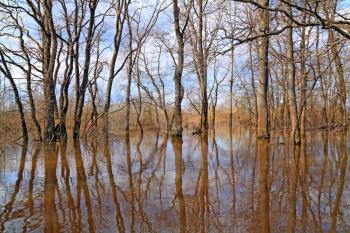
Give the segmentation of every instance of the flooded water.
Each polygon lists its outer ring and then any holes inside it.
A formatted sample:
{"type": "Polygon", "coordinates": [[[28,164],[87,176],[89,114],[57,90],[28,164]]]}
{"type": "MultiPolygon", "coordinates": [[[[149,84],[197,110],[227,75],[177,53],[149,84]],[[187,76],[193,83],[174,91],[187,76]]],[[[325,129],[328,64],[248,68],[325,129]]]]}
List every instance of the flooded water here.
{"type": "Polygon", "coordinates": [[[9,144],[0,158],[0,232],[259,232],[348,232],[350,228],[350,196],[348,156],[348,136],[338,133],[312,132],[308,134],[307,143],[300,146],[279,143],[277,133],[270,142],[256,140],[253,131],[235,128],[231,134],[228,129],[219,129],[207,136],[193,136],[187,133],[182,139],[173,139],[160,133],[148,132],[141,137],[137,135],[112,139],[109,144],[99,143],[90,140],[52,146],[39,145],[32,142],[24,146],[9,144]]]}

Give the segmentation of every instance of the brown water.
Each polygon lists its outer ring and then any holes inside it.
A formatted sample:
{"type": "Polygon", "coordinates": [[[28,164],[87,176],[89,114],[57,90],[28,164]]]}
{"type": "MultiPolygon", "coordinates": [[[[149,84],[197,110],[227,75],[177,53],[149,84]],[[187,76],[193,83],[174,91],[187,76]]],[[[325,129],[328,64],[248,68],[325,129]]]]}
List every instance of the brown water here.
{"type": "Polygon", "coordinates": [[[249,130],[238,129],[230,134],[228,129],[222,129],[203,137],[184,135],[183,141],[172,139],[156,132],[146,133],[141,137],[137,135],[128,138],[115,138],[107,145],[99,144],[95,141],[82,141],[78,144],[68,143],[67,147],[57,144],[56,149],[49,146],[38,145],[33,142],[25,146],[10,144],[5,147],[5,153],[0,156],[0,232],[258,232],[347,232],[350,228],[350,199],[349,172],[347,149],[348,137],[339,133],[312,132],[308,135],[307,144],[295,147],[290,145],[277,143],[277,135],[268,143],[255,139],[255,135],[249,130]]]}

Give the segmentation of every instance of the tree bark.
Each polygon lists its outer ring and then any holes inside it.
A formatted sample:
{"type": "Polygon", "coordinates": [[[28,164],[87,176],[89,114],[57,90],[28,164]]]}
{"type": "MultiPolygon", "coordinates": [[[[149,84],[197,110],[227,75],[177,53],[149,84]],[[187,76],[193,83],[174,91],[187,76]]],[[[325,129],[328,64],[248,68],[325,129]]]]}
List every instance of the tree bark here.
{"type": "Polygon", "coordinates": [[[208,107],[207,86],[207,66],[206,57],[204,53],[204,49],[203,42],[204,44],[203,35],[203,28],[204,24],[203,20],[204,16],[203,1],[201,0],[199,2],[199,13],[198,17],[199,21],[198,42],[197,40],[198,51],[198,55],[199,77],[200,85],[201,107],[200,129],[202,133],[206,133],[208,129],[208,107]]]}
{"type": "MultiPolygon", "coordinates": [[[[258,48],[259,58],[258,62],[259,64],[258,72],[259,74],[259,81],[257,93],[258,120],[257,130],[257,134],[258,138],[269,139],[270,135],[269,134],[269,126],[268,103],[267,98],[268,86],[269,68],[268,59],[269,37],[267,36],[260,39],[258,48]]],[[[269,11],[267,10],[259,9],[260,13],[260,30],[263,34],[267,34],[269,31],[269,11]]],[[[259,0],[260,4],[266,7],[269,7],[269,0],[259,0]]]]}
{"type": "MultiPolygon", "coordinates": [[[[301,72],[300,70],[301,76],[301,104],[305,103],[304,104],[303,106],[300,106],[300,112],[301,110],[300,117],[300,134],[301,140],[306,140],[306,114],[307,104],[306,100],[307,84],[306,63],[306,45],[305,47],[306,33],[304,26],[301,30],[300,54],[301,66],[301,72]]],[[[303,18],[304,23],[305,21],[306,15],[304,13],[303,18]]],[[[317,52],[317,63],[319,62],[319,56],[317,52]]],[[[321,70],[317,68],[318,72],[317,72],[319,76],[321,70]]],[[[318,43],[317,45],[317,50],[318,52],[318,43]]]]}
{"type": "Polygon", "coordinates": [[[181,31],[180,26],[180,10],[178,6],[177,0],[173,0],[173,7],[174,25],[177,42],[178,47],[177,56],[177,63],[175,69],[174,79],[175,93],[175,102],[172,129],[170,134],[177,136],[182,136],[182,130],[183,132],[182,123],[182,112],[181,105],[183,97],[183,89],[181,79],[182,79],[182,75],[184,64],[184,44],[185,46],[184,37],[184,30],[186,29],[186,25],[181,31]]]}
{"type": "Polygon", "coordinates": [[[128,15],[127,14],[128,33],[129,34],[128,39],[128,45],[130,54],[129,55],[127,63],[127,78],[128,78],[126,94],[126,122],[125,129],[128,133],[130,129],[130,112],[131,94],[131,90],[132,72],[133,64],[132,47],[132,42],[133,36],[130,19],[128,15]]]}
{"type": "Polygon", "coordinates": [[[42,42],[43,72],[44,86],[45,108],[45,141],[51,141],[55,139],[55,102],[56,104],[55,95],[54,70],[57,51],[57,37],[54,26],[52,11],[53,4],[51,0],[46,0],[43,4],[44,11],[43,22],[43,27],[41,32],[43,40],[42,42]]]}

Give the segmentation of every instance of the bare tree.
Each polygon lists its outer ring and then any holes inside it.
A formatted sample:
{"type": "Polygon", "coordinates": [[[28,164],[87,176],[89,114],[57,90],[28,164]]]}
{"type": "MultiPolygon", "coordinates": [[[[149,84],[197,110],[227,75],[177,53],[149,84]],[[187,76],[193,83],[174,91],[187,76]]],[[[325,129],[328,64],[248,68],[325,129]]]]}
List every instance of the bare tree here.
{"type": "MultiPolygon", "coordinates": [[[[287,49],[286,53],[287,57],[288,83],[288,92],[289,108],[291,123],[291,127],[292,139],[295,145],[296,144],[300,144],[300,131],[298,117],[297,103],[296,99],[295,82],[295,69],[294,50],[293,31],[292,27],[291,27],[287,29],[287,49]]],[[[292,15],[292,8],[288,5],[287,8],[288,13],[292,15]]]]}
{"type": "Polygon", "coordinates": [[[125,62],[123,63],[121,68],[116,72],[115,68],[117,59],[119,52],[121,41],[123,31],[124,23],[128,13],[128,9],[130,1],[123,0],[118,2],[113,9],[115,12],[115,30],[113,42],[113,53],[111,59],[109,63],[109,71],[107,85],[105,94],[104,117],[104,132],[107,136],[108,132],[108,115],[110,107],[111,95],[113,81],[117,74],[121,69],[124,66],[125,62]]]}
{"type": "Polygon", "coordinates": [[[91,0],[89,3],[89,17],[88,30],[86,39],[85,54],[85,59],[83,69],[82,80],[81,84],[77,83],[76,85],[79,85],[79,88],[77,96],[75,109],[74,114],[74,118],[73,137],[78,138],[80,134],[80,128],[82,115],[84,106],[85,98],[85,93],[87,88],[89,75],[90,62],[91,56],[91,52],[93,45],[93,41],[96,29],[95,22],[95,16],[96,10],[99,0],[91,0]]]}
{"type": "MultiPolygon", "coordinates": [[[[268,86],[269,66],[268,59],[269,37],[263,37],[259,39],[258,52],[259,65],[258,69],[259,81],[257,92],[258,121],[257,124],[257,134],[258,138],[264,138],[268,139],[270,137],[269,132],[269,119],[267,98],[268,86]]],[[[259,31],[264,34],[269,34],[269,11],[260,8],[259,13],[261,19],[259,26],[259,31]]],[[[259,0],[259,3],[265,7],[269,6],[269,0],[259,0]]]]}
{"type": "Polygon", "coordinates": [[[181,17],[179,5],[177,0],[173,0],[173,6],[174,28],[175,32],[177,41],[177,61],[175,65],[174,81],[175,91],[175,101],[173,117],[173,122],[171,135],[182,136],[182,116],[181,105],[183,97],[183,93],[184,91],[182,85],[182,76],[184,65],[184,60],[185,34],[188,23],[191,10],[191,5],[193,4],[193,0],[191,0],[188,5],[184,4],[186,11],[185,16],[185,20],[184,24],[181,29],[180,22],[181,17]]]}
{"type": "Polygon", "coordinates": [[[11,72],[4,55],[3,51],[0,48],[0,55],[1,61],[0,70],[3,75],[8,79],[12,87],[15,98],[16,104],[19,112],[21,125],[22,131],[22,136],[25,142],[26,141],[28,140],[28,133],[27,128],[24,111],[23,107],[17,86],[11,72]]]}

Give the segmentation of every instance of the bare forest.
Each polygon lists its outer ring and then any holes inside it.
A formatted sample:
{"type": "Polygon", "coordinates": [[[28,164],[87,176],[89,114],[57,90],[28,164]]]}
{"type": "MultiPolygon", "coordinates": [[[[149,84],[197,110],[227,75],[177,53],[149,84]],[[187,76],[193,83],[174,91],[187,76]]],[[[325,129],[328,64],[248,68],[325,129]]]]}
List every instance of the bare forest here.
{"type": "MultiPolygon", "coordinates": [[[[5,194],[0,191],[0,231],[15,229],[6,225],[11,218],[25,167],[27,148],[43,148],[45,160],[45,197],[43,201],[48,208],[43,216],[50,215],[49,222],[42,223],[46,232],[73,231],[84,228],[83,224],[72,230],[61,224],[55,201],[74,184],[69,182],[69,158],[73,155],[76,165],[79,194],[84,200],[89,226],[85,231],[93,232],[104,229],[92,219],[95,194],[89,190],[90,182],[86,174],[96,175],[96,190],[100,172],[109,178],[104,184],[109,186],[119,232],[168,232],[156,228],[147,217],[147,210],[142,208],[142,193],[146,187],[133,185],[143,180],[143,170],[155,166],[159,169],[166,153],[174,156],[175,200],[179,209],[180,232],[190,232],[191,217],[199,219],[192,232],[291,232],[342,232],[350,229],[349,221],[344,220],[349,212],[348,196],[342,194],[346,186],[348,128],[350,112],[350,0],[91,0],[0,0],[0,161],[0,170],[8,171],[5,162],[11,145],[21,144],[21,160],[13,200],[6,201],[5,194]],[[231,225],[224,225],[221,221],[229,217],[209,209],[215,207],[210,191],[214,186],[219,190],[220,180],[227,172],[232,190],[227,191],[234,204],[231,225]],[[200,158],[191,162],[200,168],[194,194],[182,194],[188,191],[182,183],[186,165],[185,157],[194,153],[200,158]],[[252,180],[251,200],[244,199],[252,208],[252,214],[248,210],[242,210],[242,197],[236,194],[243,183],[234,183],[247,169],[246,164],[252,164],[250,176],[252,180]],[[133,210],[140,214],[141,226],[129,229],[123,219],[123,208],[133,202],[128,211],[133,213],[130,222],[137,222],[133,210]],[[127,194],[120,191],[114,175],[125,170],[130,174],[127,194]],[[89,171],[84,171],[85,152],[80,146],[86,146],[92,154],[93,161],[89,171]],[[286,226],[274,219],[274,210],[283,215],[283,203],[287,203],[286,226]],[[278,209],[271,196],[276,194],[273,188],[286,191],[278,209]],[[128,165],[114,166],[116,150],[125,156],[128,165]],[[238,219],[241,214],[251,217],[256,227],[249,228],[238,219]],[[102,147],[105,170],[99,169],[100,161],[94,157],[98,151],[102,147]],[[327,204],[322,205],[324,183],[330,184],[327,204]],[[117,199],[135,192],[127,203],[120,206],[117,199]],[[247,163],[233,158],[233,151],[246,155],[247,163]],[[328,165],[330,150],[337,154],[335,163],[328,165]],[[231,167],[221,173],[215,170],[226,165],[231,167]],[[213,173],[217,182],[210,187],[210,177],[213,173]],[[255,145],[255,158],[251,157],[251,143],[255,145]],[[65,175],[56,178],[56,166],[65,175]],[[314,177],[308,176],[308,166],[315,171],[314,177]],[[316,153],[317,145],[323,145],[324,151],[316,153]],[[61,179],[67,187],[63,188],[56,181],[61,179]],[[337,140],[331,142],[328,136],[334,134],[337,140]],[[198,140],[198,145],[191,147],[192,140],[198,140]],[[332,176],[327,180],[327,165],[332,176]],[[73,144],[74,152],[65,152],[73,144]],[[312,190],[313,185],[320,187],[318,192],[312,190]],[[155,151],[152,144],[146,140],[155,140],[155,151]],[[220,165],[227,152],[228,159],[220,165]],[[223,217],[216,221],[211,215],[223,217]],[[132,173],[140,167],[139,175],[132,173]],[[212,159],[216,165],[210,169],[212,159]],[[142,153],[151,157],[145,160],[142,153]],[[244,127],[244,133],[237,135],[244,127]],[[275,165],[277,153],[279,162],[275,165]]],[[[74,191],[66,203],[73,203],[73,212],[82,211],[74,203],[74,191]]],[[[36,150],[32,158],[35,163],[40,150],[36,150]]],[[[152,182],[150,177],[147,189],[152,182]]]]}
{"type": "Polygon", "coordinates": [[[268,139],[270,129],[288,129],[295,143],[299,144],[306,130],[315,128],[328,129],[347,129],[347,111],[348,41],[350,37],[349,4],[345,1],[277,1],[273,3],[266,1],[191,1],[87,1],[81,0],[63,1],[12,1],[1,1],[0,9],[1,105],[1,134],[16,131],[15,137],[27,138],[31,136],[40,141],[54,141],[71,134],[74,139],[82,135],[103,134],[147,128],[156,128],[180,137],[185,127],[197,133],[205,133],[216,124],[248,125],[257,129],[258,137],[268,139]]]}

